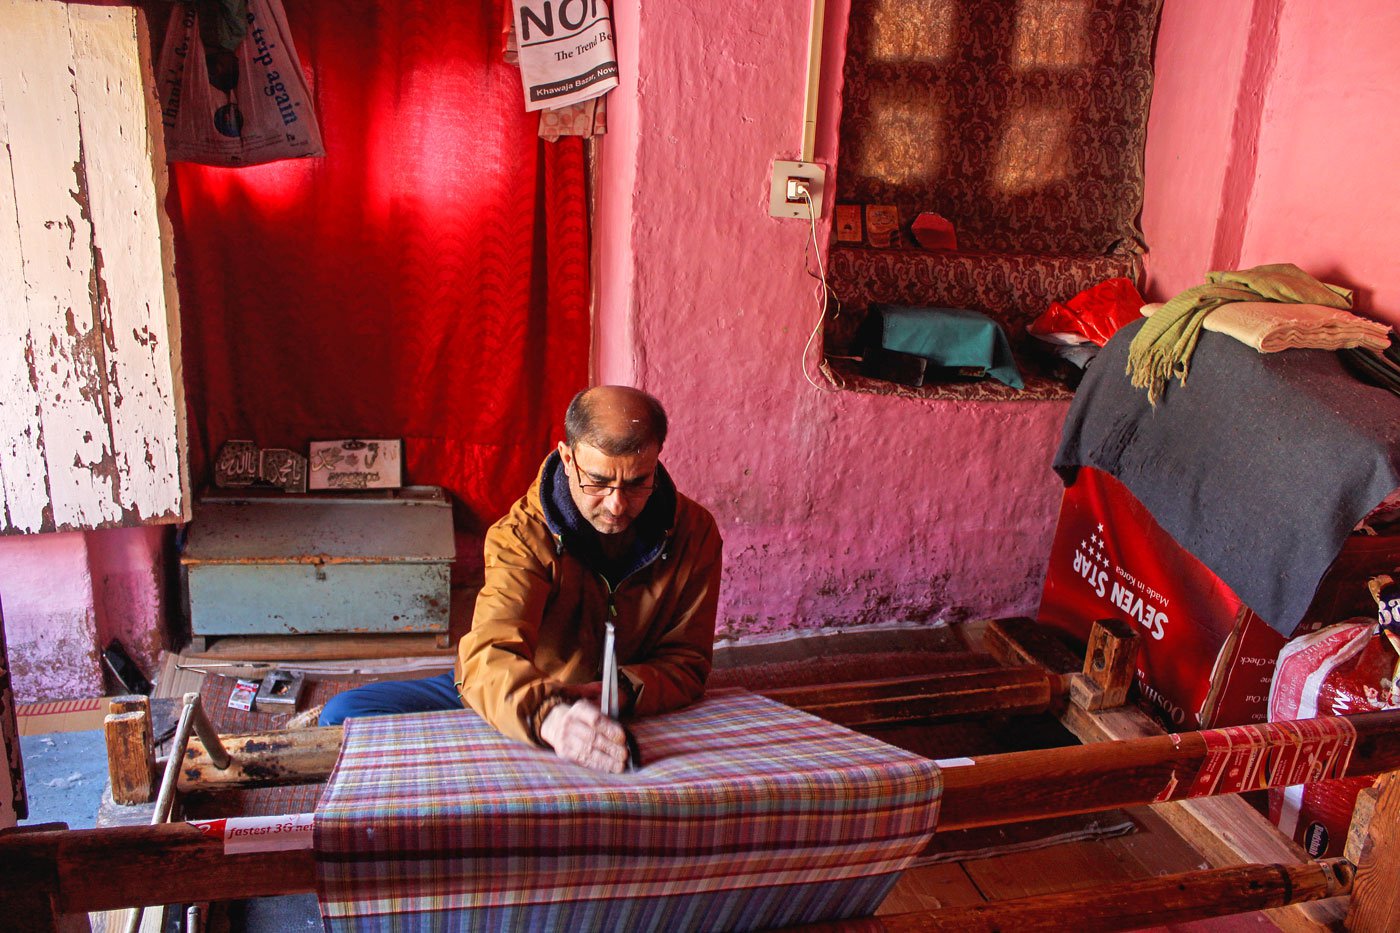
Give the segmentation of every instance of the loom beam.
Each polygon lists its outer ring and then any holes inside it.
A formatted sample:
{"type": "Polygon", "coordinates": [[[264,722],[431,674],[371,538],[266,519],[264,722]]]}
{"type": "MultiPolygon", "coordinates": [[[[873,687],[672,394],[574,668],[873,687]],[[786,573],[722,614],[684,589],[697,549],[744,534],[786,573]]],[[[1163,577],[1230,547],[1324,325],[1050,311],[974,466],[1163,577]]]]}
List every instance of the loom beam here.
{"type": "MultiPolygon", "coordinates": [[[[0,838],[0,877],[13,866],[46,863],[58,865],[58,903],[64,911],[92,911],[141,904],[177,903],[312,891],[315,887],[312,855],[308,850],[225,856],[221,837],[204,836],[190,823],[152,826],[11,834],[0,838]]],[[[980,756],[967,766],[946,768],[940,832],[1154,803],[1176,777],[1175,800],[1193,796],[1188,778],[1197,772],[1206,758],[1206,738],[1199,732],[1054,749],[980,756]]],[[[1347,717],[1357,736],[1355,751],[1341,777],[1369,776],[1400,769],[1400,710],[1347,717]]],[[[1281,748],[1286,738],[1276,724],[1259,730],[1270,748],[1281,748]]]]}

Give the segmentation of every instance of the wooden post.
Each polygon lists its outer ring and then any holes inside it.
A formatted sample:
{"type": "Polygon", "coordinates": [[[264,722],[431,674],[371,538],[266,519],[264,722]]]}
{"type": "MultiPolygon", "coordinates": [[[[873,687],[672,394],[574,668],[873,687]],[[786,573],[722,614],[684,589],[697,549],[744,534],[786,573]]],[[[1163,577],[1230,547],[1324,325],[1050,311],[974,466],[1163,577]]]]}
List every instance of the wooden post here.
{"type": "Polygon", "coordinates": [[[116,803],[130,805],[150,802],[155,796],[155,760],[149,698],[133,695],[114,698],[111,702],[110,711],[104,720],[104,727],[112,798],[116,803]]]}
{"type": "MultiPolygon", "coordinates": [[[[0,889],[3,893],[3,928],[41,933],[87,933],[91,929],[86,912],[79,910],[67,911],[59,905],[60,896],[59,867],[52,860],[28,858],[20,852],[12,853],[0,852],[0,889]]],[[[8,841],[28,833],[54,834],[55,830],[67,829],[64,822],[34,827],[7,828],[0,831],[0,840],[8,841]]]]}
{"type": "Polygon", "coordinates": [[[1392,933],[1400,922],[1400,885],[1396,885],[1396,876],[1400,869],[1400,775],[1393,773],[1385,776],[1379,786],[1379,794],[1370,823],[1369,838],[1363,849],[1346,921],[1346,929],[1355,933],[1392,933]]]}
{"type": "Polygon", "coordinates": [[[202,706],[197,693],[186,693],[185,703],[192,706],[192,725],[203,746],[204,753],[215,768],[221,770],[229,768],[231,759],[221,740],[219,733],[215,730],[202,706]]]}
{"type": "Polygon", "coordinates": [[[1359,790],[1354,807],[1344,852],[1345,857],[1355,865],[1360,865],[1369,852],[1371,822],[1374,818],[1380,791],[1379,785],[1359,790]]]}
{"type": "Polygon", "coordinates": [[[1104,619],[1094,623],[1091,631],[1082,674],[1073,679],[1071,685],[1071,699],[1084,709],[1095,710],[1122,706],[1126,700],[1129,688],[1135,675],[1139,635],[1127,623],[1117,619],[1104,619]]]}
{"type": "Polygon", "coordinates": [[[226,768],[218,768],[197,739],[190,740],[179,770],[178,789],[183,793],[322,781],[328,777],[337,759],[343,738],[343,729],[340,725],[301,730],[255,733],[224,737],[223,742],[231,761],[226,768]]]}

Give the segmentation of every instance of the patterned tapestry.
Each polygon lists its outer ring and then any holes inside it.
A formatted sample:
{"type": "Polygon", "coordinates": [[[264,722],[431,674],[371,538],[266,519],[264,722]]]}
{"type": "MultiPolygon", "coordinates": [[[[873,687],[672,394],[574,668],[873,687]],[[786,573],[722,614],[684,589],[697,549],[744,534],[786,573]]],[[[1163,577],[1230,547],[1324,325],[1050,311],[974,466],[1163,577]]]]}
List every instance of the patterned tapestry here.
{"type": "Polygon", "coordinates": [[[852,0],[840,144],[840,201],[897,205],[906,224],[920,211],[934,211],[953,221],[960,249],[1067,255],[1102,255],[1142,238],[1139,220],[1143,197],[1143,154],[1153,77],[1152,52],[1162,0],[852,0]]]}

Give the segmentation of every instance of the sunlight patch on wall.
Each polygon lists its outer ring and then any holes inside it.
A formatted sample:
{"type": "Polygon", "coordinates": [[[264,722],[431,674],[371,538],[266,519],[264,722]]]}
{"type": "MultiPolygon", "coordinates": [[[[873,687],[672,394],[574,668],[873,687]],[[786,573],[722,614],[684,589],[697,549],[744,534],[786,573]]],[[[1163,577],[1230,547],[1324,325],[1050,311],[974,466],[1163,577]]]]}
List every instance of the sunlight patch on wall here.
{"type": "Polygon", "coordinates": [[[858,173],[879,178],[895,185],[909,184],[936,177],[941,170],[944,154],[943,106],[940,102],[927,100],[917,102],[895,99],[892,94],[877,95],[869,103],[871,131],[862,137],[855,159],[858,173]]]}
{"type": "Polygon", "coordinates": [[[1004,128],[993,175],[996,187],[1007,195],[1024,195],[1044,188],[1054,182],[1067,179],[1071,172],[1071,161],[1067,145],[1071,119],[1062,106],[1020,107],[1010,113],[1004,128]]]}
{"type": "Polygon", "coordinates": [[[1092,0],[1023,0],[1018,10],[1011,63],[1019,70],[1038,69],[1065,70],[1086,65],[1090,62],[1091,47],[1088,31],[1092,0]]]}
{"type": "Polygon", "coordinates": [[[956,34],[955,3],[910,4],[904,0],[876,0],[872,21],[870,48],[872,60],[892,62],[941,62],[949,59],[955,47],[956,34]]]}

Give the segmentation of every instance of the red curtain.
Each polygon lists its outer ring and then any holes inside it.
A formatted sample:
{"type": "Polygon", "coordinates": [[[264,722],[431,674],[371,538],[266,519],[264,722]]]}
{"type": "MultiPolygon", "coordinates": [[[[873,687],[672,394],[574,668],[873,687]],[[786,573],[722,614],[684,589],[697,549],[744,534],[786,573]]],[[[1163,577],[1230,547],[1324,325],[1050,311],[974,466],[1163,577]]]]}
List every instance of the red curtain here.
{"type": "Polygon", "coordinates": [[[524,112],[519,71],[501,61],[503,0],[449,3],[414,0],[285,0],[290,25],[311,89],[328,155],[235,170],[174,163],[171,198],[196,484],[222,442],[235,437],[305,452],[308,440],[350,437],[403,437],[408,482],[444,485],[459,497],[466,527],[480,527],[498,517],[525,487],[558,433],[569,397],[586,384],[588,348],[588,253],[582,145],[578,138],[545,145],[536,136],[537,116],[524,112]]]}

